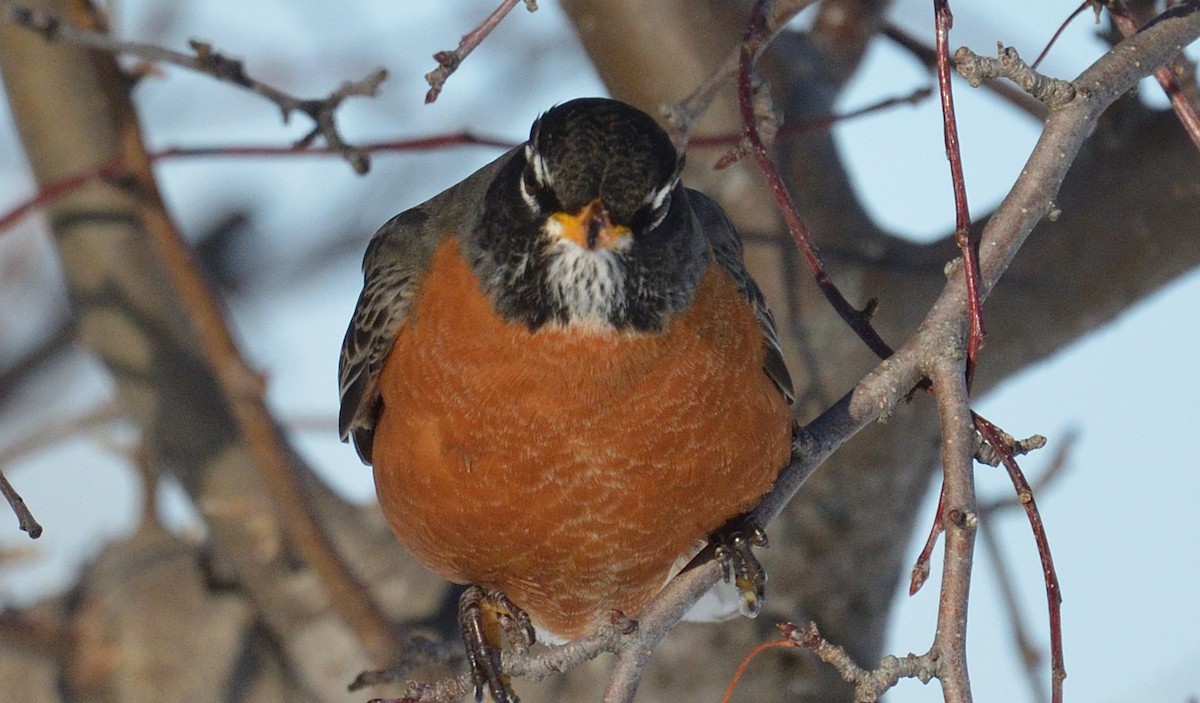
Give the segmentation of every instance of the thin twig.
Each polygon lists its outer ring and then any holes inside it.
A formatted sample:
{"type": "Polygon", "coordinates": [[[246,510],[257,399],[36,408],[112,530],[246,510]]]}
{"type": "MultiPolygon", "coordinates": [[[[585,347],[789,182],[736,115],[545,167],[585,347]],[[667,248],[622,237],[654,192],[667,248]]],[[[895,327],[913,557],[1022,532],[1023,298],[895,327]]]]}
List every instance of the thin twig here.
{"type": "Polygon", "coordinates": [[[979,289],[978,242],[971,239],[971,225],[952,90],[950,58],[948,44],[953,17],[947,0],[934,0],[936,33],[937,74],[942,110],[946,155],[950,164],[956,216],[955,239],[962,256],[967,287],[970,324],[965,368],[968,390],[973,379],[979,352],[983,345],[986,335],[979,289]]]}
{"type": "MultiPolygon", "coordinates": [[[[21,457],[41,450],[79,433],[113,422],[119,418],[117,407],[113,404],[105,404],[93,410],[63,423],[49,432],[43,427],[12,443],[0,450],[0,466],[7,465],[21,457]]],[[[32,539],[36,539],[42,534],[43,528],[34,518],[24,501],[0,470],[0,490],[18,518],[20,529],[26,531],[32,539]]]]}
{"type": "MultiPolygon", "coordinates": [[[[1078,435],[1076,431],[1068,431],[1061,439],[1057,440],[1058,450],[1051,456],[1048,466],[1031,485],[1031,489],[1035,495],[1043,493],[1065,470],[1069,464],[1069,459],[1078,435]]],[[[1007,496],[980,505],[979,510],[981,515],[985,516],[1017,507],[1024,508],[1024,504],[1018,496],[1007,496]]],[[[998,466],[1001,460],[997,455],[997,462],[992,466],[998,466]]]]}
{"type": "Polygon", "coordinates": [[[1061,613],[1061,590],[1054,564],[1047,535],[1030,486],[1019,466],[1004,441],[1000,431],[995,425],[976,415],[975,422],[985,440],[996,448],[1009,475],[1019,499],[1024,507],[1034,535],[1042,567],[1048,605],[1051,646],[1052,703],[1061,703],[1063,699],[1063,681],[1066,676],[1063,651],[1061,613]]]}
{"type": "MultiPolygon", "coordinates": [[[[932,94],[932,89],[927,87],[915,89],[907,95],[890,97],[851,111],[821,118],[786,123],[779,127],[775,135],[775,141],[793,139],[808,133],[825,130],[837,123],[847,121],[902,105],[916,105],[925,100],[932,94]]],[[[694,136],[687,144],[688,149],[730,147],[736,147],[744,137],[741,131],[734,134],[694,136]]]]}
{"type": "MultiPolygon", "coordinates": [[[[117,158],[109,162],[83,172],[66,177],[42,187],[38,192],[15,205],[0,217],[0,234],[8,230],[23,218],[63,197],[97,180],[118,181],[125,173],[121,160],[117,158]]],[[[330,146],[311,147],[268,145],[230,145],[206,147],[171,147],[150,153],[148,157],[152,163],[176,158],[243,157],[343,156],[341,150],[330,146]]],[[[483,146],[507,149],[515,146],[514,142],[498,138],[477,135],[464,131],[460,132],[401,140],[392,140],[366,143],[356,147],[366,154],[402,151],[422,151],[462,146],[483,146]]]]}
{"type": "MultiPolygon", "coordinates": [[[[430,87],[425,97],[425,104],[433,103],[440,94],[448,77],[455,72],[465,58],[491,33],[516,5],[521,0],[502,0],[500,5],[477,27],[462,37],[457,48],[452,51],[439,51],[432,56],[438,64],[438,67],[424,76],[430,87]]],[[[532,13],[537,10],[536,0],[524,0],[527,10],[532,13]]]]}
{"type": "Polygon", "coordinates": [[[37,539],[42,534],[43,528],[37,521],[23,499],[7,479],[0,469],[0,493],[4,496],[18,520],[19,528],[27,533],[31,539],[37,539]]]}
{"type": "Polygon", "coordinates": [[[790,639],[782,639],[761,643],[755,647],[745,656],[732,677],[721,700],[721,703],[730,703],[734,691],[738,683],[744,675],[751,661],[764,651],[774,648],[796,648],[800,644],[790,639]]]}
{"type": "Polygon", "coordinates": [[[750,153],[767,180],[778,207],[797,246],[813,274],[820,289],[833,308],[852,330],[882,359],[892,355],[892,350],[870,324],[868,315],[850,304],[829,276],[807,228],[801,218],[786,186],[770,158],[759,130],[753,88],[754,63],[762,44],[770,39],[770,27],[766,14],[771,0],[758,0],[755,4],[743,36],[738,77],[738,98],[746,150],[750,153]]]}
{"type": "Polygon", "coordinates": [[[366,153],[344,141],[335,123],[334,114],[343,101],[351,97],[377,95],[380,86],[387,76],[386,70],[380,67],[359,81],[348,81],[324,98],[307,99],[297,97],[254,78],[247,74],[241,61],[230,58],[214,50],[210,44],[193,39],[188,41],[193,53],[189,54],[152,44],[121,41],[105,32],[79,28],[51,13],[23,6],[7,0],[0,0],[0,21],[7,21],[39,34],[48,42],[59,42],[109,53],[135,56],[145,61],[167,63],[193,70],[250,91],[267,99],[279,107],[285,124],[297,110],[307,115],[314,121],[314,128],[295,144],[308,147],[318,136],[350,163],[356,172],[365,173],[369,168],[369,159],[366,153]]]}
{"type": "Polygon", "coordinates": [[[1072,12],[1060,25],[1045,46],[1031,66],[1032,69],[1037,69],[1065,30],[1068,25],[1086,9],[1093,4],[1094,0],[1084,0],[1077,9],[1072,12]]]}
{"type": "Polygon", "coordinates": [[[915,562],[910,575],[909,596],[916,595],[926,582],[930,573],[930,565],[932,554],[939,537],[944,530],[943,509],[945,502],[945,489],[944,484],[940,489],[938,502],[934,515],[929,534],[924,545],[915,562]]]}
{"type": "MultiPolygon", "coordinates": [[[[664,106],[663,111],[676,132],[675,139],[678,145],[688,144],[694,128],[699,119],[708,109],[720,88],[729,80],[739,75],[746,47],[744,41],[687,97],[679,103],[664,106]]],[[[761,20],[761,35],[753,48],[754,60],[797,13],[816,2],[816,0],[784,0],[770,3],[770,8],[755,10],[761,20]]]]}
{"type": "Polygon", "coordinates": [[[809,622],[805,628],[786,621],[778,626],[788,640],[811,651],[824,662],[832,666],[846,682],[855,685],[855,703],[872,703],[903,678],[915,678],[926,684],[936,675],[937,661],[931,654],[918,655],[910,654],[905,657],[885,656],[876,669],[868,671],[857,665],[843,647],[831,643],[822,636],[814,622],[809,622]]]}

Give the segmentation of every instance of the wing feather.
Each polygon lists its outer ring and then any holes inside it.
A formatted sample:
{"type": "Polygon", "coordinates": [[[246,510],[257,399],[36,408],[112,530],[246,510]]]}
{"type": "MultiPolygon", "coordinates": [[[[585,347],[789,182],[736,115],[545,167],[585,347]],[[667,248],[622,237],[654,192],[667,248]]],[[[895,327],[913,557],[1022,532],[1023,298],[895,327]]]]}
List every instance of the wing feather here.
{"type": "Polygon", "coordinates": [[[702,228],[710,243],[716,260],[728,274],[750,304],[761,328],[765,353],[764,370],[787,399],[789,404],[794,402],[793,384],[784,359],[774,318],[768,307],[760,289],[747,270],[744,261],[742,244],[735,228],[719,205],[709,197],[695,190],[687,189],[689,200],[702,228]]]}

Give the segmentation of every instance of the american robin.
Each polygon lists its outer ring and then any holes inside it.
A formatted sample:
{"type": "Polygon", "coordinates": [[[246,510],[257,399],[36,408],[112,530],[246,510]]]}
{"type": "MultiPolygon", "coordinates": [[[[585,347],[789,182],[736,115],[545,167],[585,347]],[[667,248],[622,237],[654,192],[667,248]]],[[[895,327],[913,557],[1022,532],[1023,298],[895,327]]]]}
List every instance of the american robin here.
{"type": "Polygon", "coordinates": [[[371,240],[364,259],[364,286],[344,341],[340,367],[340,430],[373,469],[380,506],[400,542],[426,566],[450,581],[470,585],[459,607],[477,699],[486,685],[497,702],[516,700],[499,670],[500,618],[532,625],[546,642],[587,635],[619,614],[633,618],[708,538],[717,541],[743,587],[743,611],[756,612],[764,577],[747,545],[760,533],[735,521],[765,494],[790,456],[792,388],[771,315],[745,268],[737,233],[715,201],[679,183],[683,160],[664,131],[646,113],[614,100],[587,98],[555,106],[534,123],[529,140],[432,199],[391,219],[371,240]]]}

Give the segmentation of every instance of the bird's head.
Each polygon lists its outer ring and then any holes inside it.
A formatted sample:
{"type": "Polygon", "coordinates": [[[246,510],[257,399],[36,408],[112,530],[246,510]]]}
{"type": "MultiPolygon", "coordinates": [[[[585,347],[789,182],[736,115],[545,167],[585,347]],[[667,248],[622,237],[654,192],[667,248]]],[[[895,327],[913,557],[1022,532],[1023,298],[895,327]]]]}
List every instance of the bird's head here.
{"type": "Polygon", "coordinates": [[[534,122],[528,141],[499,174],[489,194],[485,222],[483,278],[501,312],[534,328],[550,322],[604,329],[660,329],[667,316],[689,301],[706,261],[706,245],[698,231],[679,178],[683,161],[665,131],[647,114],[620,101],[584,97],[554,107],[534,122]]]}

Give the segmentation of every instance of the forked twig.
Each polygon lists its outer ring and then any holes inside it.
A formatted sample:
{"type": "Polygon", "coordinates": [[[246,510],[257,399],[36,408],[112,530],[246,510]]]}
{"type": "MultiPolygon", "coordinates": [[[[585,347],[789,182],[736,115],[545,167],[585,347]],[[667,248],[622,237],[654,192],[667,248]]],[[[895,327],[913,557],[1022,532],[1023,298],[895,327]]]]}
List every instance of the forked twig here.
{"type": "Polygon", "coordinates": [[[149,62],[169,63],[208,75],[220,81],[232,84],[266,98],[278,107],[286,124],[293,112],[302,112],[313,120],[314,128],[295,143],[299,147],[306,147],[319,137],[346,159],[359,174],[369,170],[369,159],[364,151],[347,143],[341,136],[334,118],[336,110],[347,98],[359,96],[375,97],[388,72],[380,67],[359,81],[348,81],[324,98],[299,98],[254,78],[245,71],[242,62],[223,55],[206,42],[190,40],[191,54],[151,44],[121,41],[104,32],[80,28],[49,12],[30,8],[5,0],[0,0],[0,21],[7,21],[39,34],[46,40],[102,51],[114,55],[121,54],[135,56],[149,62]]]}
{"type": "MultiPolygon", "coordinates": [[[[430,87],[425,96],[425,104],[435,102],[450,75],[454,73],[465,59],[499,24],[521,0],[502,0],[500,5],[477,27],[462,37],[458,46],[452,51],[440,51],[432,55],[439,66],[424,76],[430,87]]],[[[536,0],[523,0],[529,12],[537,11],[536,0]]]]}

